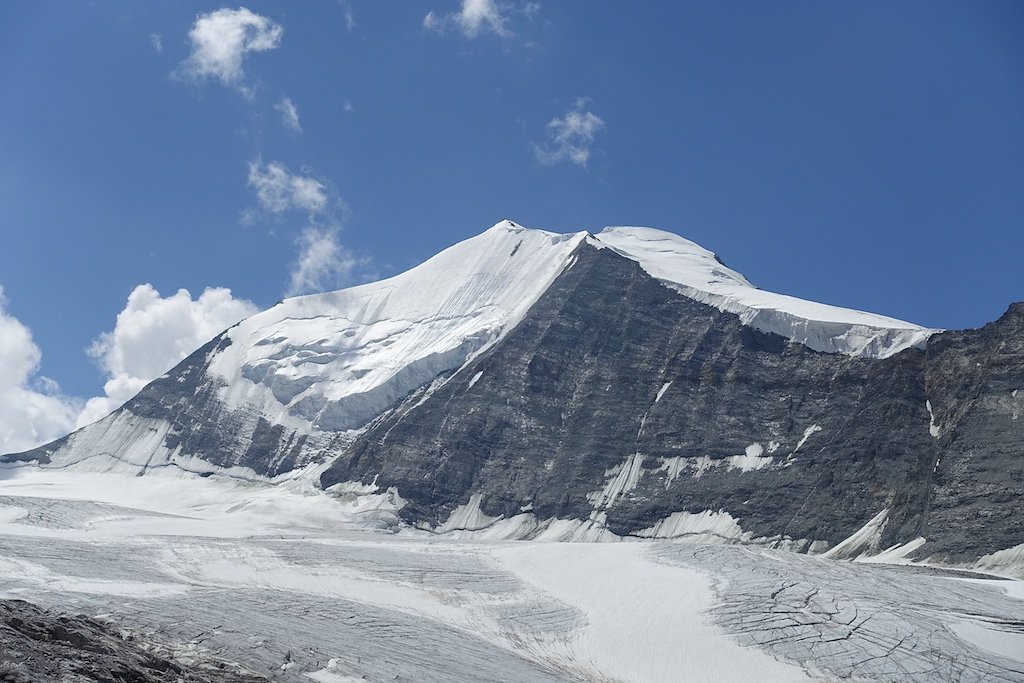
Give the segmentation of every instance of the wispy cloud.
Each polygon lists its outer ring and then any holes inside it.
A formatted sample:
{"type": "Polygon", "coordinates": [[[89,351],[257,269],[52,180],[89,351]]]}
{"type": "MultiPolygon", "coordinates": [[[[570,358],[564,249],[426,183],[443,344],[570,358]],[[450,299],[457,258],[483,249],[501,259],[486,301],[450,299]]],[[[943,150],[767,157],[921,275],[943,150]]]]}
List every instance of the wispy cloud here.
{"type": "Polygon", "coordinates": [[[301,233],[298,239],[299,253],[291,271],[290,280],[286,296],[293,296],[308,293],[326,291],[343,287],[351,283],[356,269],[367,264],[367,259],[359,257],[340,242],[339,228],[310,226],[301,233]]]}
{"type": "Polygon", "coordinates": [[[147,384],[167,371],[220,332],[242,319],[257,312],[257,307],[247,300],[235,298],[227,288],[207,288],[194,300],[187,289],[179,289],[175,294],[164,297],[150,284],[137,285],[130,294],[124,309],[119,313],[113,330],[99,335],[87,350],[107,376],[103,396],[89,399],[76,419],[76,426],[81,427],[105,416],[131,398],[147,384]]]}
{"type": "Polygon", "coordinates": [[[585,168],[589,160],[595,135],[605,127],[605,122],[595,114],[587,109],[590,100],[584,98],[578,98],[571,109],[562,116],[553,118],[547,125],[547,139],[545,143],[533,146],[534,155],[541,164],[552,165],[567,161],[585,168]]]}
{"type": "Polygon", "coordinates": [[[356,26],[356,23],[353,10],[351,4],[345,0],[337,0],[342,10],[346,29],[348,32],[352,32],[356,26]]]}
{"type": "Polygon", "coordinates": [[[162,35],[158,33],[150,33],[149,36],[149,40],[154,50],[158,53],[163,54],[163,42],[162,35]]]}
{"type": "Polygon", "coordinates": [[[539,12],[540,4],[535,2],[519,3],[503,3],[496,0],[462,0],[458,11],[440,15],[431,9],[424,18],[422,24],[425,30],[442,33],[453,27],[470,39],[489,33],[502,38],[510,38],[516,35],[509,27],[512,17],[516,15],[531,19],[539,12]]]}
{"type": "Polygon", "coordinates": [[[271,20],[242,7],[236,10],[224,8],[205,14],[199,14],[189,33],[191,52],[188,58],[180,65],[180,72],[186,76],[198,80],[214,77],[226,86],[235,88],[247,96],[251,96],[251,89],[243,85],[244,74],[243,63],[247,53],[272,50],[279,46],[284,28],[271,20]]]}
{"type": "MultiPolygon", "coordinates": [[[[341,243],[342,219],[347,210],[343,201],[327,188],[326,183],[311,175],[293,174],[283,163],[258,160],[249,165],[249,185],[255,192],[262,213],[280,216],[290,211],[306,212],[306,224],[296,238],[297,256],[292,265],[285,296],[291,296],[335,289],[351,284],[357,270],[369,264],[369,259],[360,256],[341,243]]],[[[257,213],[246,217],[250,221],[258,217],[257,213]]]]}
{"type": "Polygon", "coordinates": [[[255,192],[260,206],[264,211],[274,214],[278,214],[295,209],[303,210],[312,215],[322,213],[328,206],[328,191],[323,182],[309,175],[292,174],[285,165],[279,162],[264,163],[261,159],[249,163],[248,184],[255,192]]]}
{"type": "Polygon", "coordinates": [[[274,107],[281,115],[283,124],[288,128],[296,132],[302,132],[302,128],[300,123],[298,111],[291,99],[287,97],[283,97],[274,107]]]}

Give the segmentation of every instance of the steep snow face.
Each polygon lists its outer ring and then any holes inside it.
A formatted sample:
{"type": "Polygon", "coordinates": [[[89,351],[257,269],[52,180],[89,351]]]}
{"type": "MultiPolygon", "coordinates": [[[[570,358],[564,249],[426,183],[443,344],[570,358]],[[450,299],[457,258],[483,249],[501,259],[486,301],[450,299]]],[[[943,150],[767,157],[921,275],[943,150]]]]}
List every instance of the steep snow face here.
{"type": "Polygon", "coordinates": [[[911,347],[923,347],[928,337],[938,331],[884,316],[812,302],[758,289],[743,276],[722,264],[713,252],[672,233],[645,227],[608,227],[597,236],[598,242],[639,263],[649,274],[693,299],[739,315],[743,323],[762,331],[776,334],[805,345],[817,351],[884,358],[911,347]]]}
{"type": "Polygon", "coordinates": [[[571,254],[588,235],[584,232],[566,235],[526,229],[506,220],[479,235],[449,248],[415,268],[389,279],[335,292],[292,298],[248,319],[228,332],[232,344],[213,359],[209,371],[225,381],[221,397],[230,407],[253,406],[278,424],[299,418],[318,429],[339,431],[361,427],[413,390],[433,380],[438,374],[459,368],[466,360],[513,327],[570,261],[571,254]]]}

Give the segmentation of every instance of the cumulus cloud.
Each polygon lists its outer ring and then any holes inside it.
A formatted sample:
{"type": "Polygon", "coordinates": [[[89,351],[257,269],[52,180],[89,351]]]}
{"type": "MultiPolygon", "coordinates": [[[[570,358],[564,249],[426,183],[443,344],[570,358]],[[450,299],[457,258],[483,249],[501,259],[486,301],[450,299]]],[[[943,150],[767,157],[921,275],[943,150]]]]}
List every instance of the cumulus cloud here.
{"type": "Polygon", "coordinates": [[[73,428],[81,403],[62,394],[56,382],[37,374],[42,355],[28,328],[8,312],[2,287],[0,287],[0,454],[24,451],[64,435],[73,428]]]}
{"type": "Polygon", "coordinates": [[[100,334],[87,351],[107,375],[103,396],[90,399],[77,417],[76,426],[83,426],[103,417],[123,404],[151,381],[164,373],[223,330],[258,311],[255,305],[246,300],[235,298],[228,288],[207,288],[194,300],[187,289],[179,289],[175,294],[164,297],[150,284],[141,284],[130,293],[125,308],[119,313],[113,330],[100,334]]]}
{"type": "Polygon", "coordinates": [[[534,145],[533,149],[535,156],[541,164],[552,165],[567,161],[586,168],[595,135],[606,126],[604,121],[586,108],[589,103],[586,98],[579,98],[571,109],[563,116],[552,119],[547,125],[547,141],[542,145],[534,145]]]}
{"type": "Polygon", "coordinates": [[[337,229],[310,226],[303,231],[298,239],[299,255],[293,267],[286,297],[309,293],[327,291],[343,287],[351,283],[354,271],[360,266],[365,265],[366,260],[356,256],[353,252],[340,243],[337,229]]]}
{"type": "Polygon", "coordinates": [[[264,162],[257,160],[249,164],[248,184],[255,190],[261,208],[270,213],[279,214],[294,209],[304,210],[312,215],[324,211],[329,203],[326,185],[315,178],[291,173],[284,164],[277,162],[264,162]]]}
{"type": "Polygon", "coordinates": [[[281,114],[283,124],[288,128],[296,132],[302,132],[302,128],[300,122],[297,108],[289,97],[284,97],[275,105],[275,109],[281,114]]]}
{"type": "Polygon", "coordinates": [[[518,4],[501,3],[496,0],[461,0],[460,8],[456,11],[448,14],[438,14],[431,10],[424,18],[422,24],[425,29],[440,33],[454,27],[468,38],[474,38],[487,33],[491,33],[502,38],[512,38],[515,34],[509,27],[511,15],[520,15],[531,19],[540,9],[539,3],[533,2],[518,4]]]}
{"type": "Polygon", "coordinates": [[[237,88],[244,94],[252,94],[241,84],[244,77],[243,62],[247,53],[272,50],[278,47],[283,33],[283,28],[271,20],[243,7],[235,10],[224,8],[205,14],[199,14],[189,33],[191,53],[181,66],[181,72],[187,76],[199,80],[213,78],[220,80],[224,85],[237,88]]]}

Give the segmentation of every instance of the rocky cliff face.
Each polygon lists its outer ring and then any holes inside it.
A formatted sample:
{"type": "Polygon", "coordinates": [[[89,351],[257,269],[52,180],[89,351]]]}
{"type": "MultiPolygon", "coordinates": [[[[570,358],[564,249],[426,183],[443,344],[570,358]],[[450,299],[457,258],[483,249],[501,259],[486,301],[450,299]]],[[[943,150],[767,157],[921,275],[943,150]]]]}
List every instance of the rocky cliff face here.
{"type": "Polygon", "coordinates": [[[502,224],[399,277],[337,293],[291,300],[220,335],[107,419],[19,458],[75,467],[177,468],[203,473],[272,478],[314,462],[323,464],[322,487],[359,482],[365,491],[392,488],[405,503],[399,512],[408,523],[441,532],[468,530],[512,537],[598,538],[606,535],[755,542],[846,557],[901,546],[901,552],[965,562],[1024,542],[1024,304],[980,330],[935,333],[898,321],[803,302],[757,290],[707,251],[664,232],[630,228],[598,234],[555,235],[502,224]]]}
{"type": "Polygon", "coordinates": [[[85,616],[55,613],[24,601],[0,599],[0,683],[37,683],[41,681],[78,681],[84,683],[264,683],[270,680],[233,664],[193,656],[188,664],[176,661],[172,655],[174,644],[158,644],[117,630],[109,625],[85,616]]]}
{"type": "Polygon", "coordinates": [[[977,557],[1021,542],[1024,423],[1011,418],[1021,408],[1010,387],[1024,384],[1024,350],[1020,345],[1020,306],[984,330],[940,334],[927,352],[912,348],[883,360],[821,353],[741,324],[737,316],[693,301],[652,279],[633,262],[614,253],[583,246],[576,264],[557,280],[514,331],[423,400],[415,397],[371,426],[323,474],[323,485],[355,479],[397,488],[410,503],[401,511],[409,522],[440,525],[478,493],[467,525],[480,528],[497,518],[525,517],[520,528],[529,536],[551,518],[587,520],[620,535],[647,537],[707,537],[774,543],[802,550],[832,548],[878,519],[848,552],[876,551],[924,537],[930,541],[922,551],[960,559],[977,557]]]}

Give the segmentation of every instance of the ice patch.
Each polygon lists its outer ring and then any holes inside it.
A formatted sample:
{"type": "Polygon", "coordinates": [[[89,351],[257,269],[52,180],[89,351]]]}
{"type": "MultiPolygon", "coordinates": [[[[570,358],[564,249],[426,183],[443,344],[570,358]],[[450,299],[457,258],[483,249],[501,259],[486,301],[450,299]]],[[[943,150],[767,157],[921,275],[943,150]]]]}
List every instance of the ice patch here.
{"type": "Polygon", "coordinates": [[[655,403],[659,403],[665,393],[671,385],[673,381],[670,381],[663,384],[661,388],[658,391],[655,399],[655,403]]]}
{"type": "Polygon", "coordinates": [[[468,384],[467,389],[472,388],[480,379],[484,375],[483,370],[479,371],[473,376],[468,384]]]}

